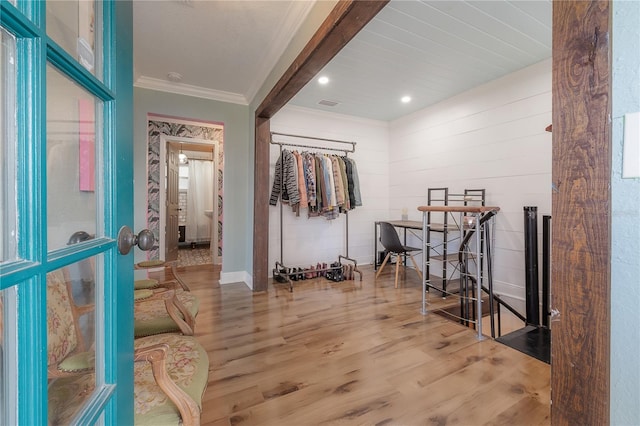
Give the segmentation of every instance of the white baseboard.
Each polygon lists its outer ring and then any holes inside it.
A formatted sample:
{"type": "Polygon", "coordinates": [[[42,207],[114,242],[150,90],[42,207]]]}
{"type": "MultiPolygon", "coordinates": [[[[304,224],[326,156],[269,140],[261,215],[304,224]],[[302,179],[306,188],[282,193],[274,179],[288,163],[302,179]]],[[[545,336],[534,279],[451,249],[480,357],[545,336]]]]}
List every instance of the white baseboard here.
{"type": "Polygon", "coordinates": [[[237,271],[235,272],[221,272],[219,281],[221,286],[222,285],[236,283],[241,282],[246,284],[249,288],[249,289],[253,290],[253,284],[251,275],[245,271],[237,271]]]}

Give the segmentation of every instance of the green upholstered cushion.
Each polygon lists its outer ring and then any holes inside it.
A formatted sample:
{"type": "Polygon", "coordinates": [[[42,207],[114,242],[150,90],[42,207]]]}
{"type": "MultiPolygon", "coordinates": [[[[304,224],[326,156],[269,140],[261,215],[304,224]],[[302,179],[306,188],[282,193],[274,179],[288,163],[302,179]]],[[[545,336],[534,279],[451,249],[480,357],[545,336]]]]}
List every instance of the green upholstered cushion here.
{"type": "MultiPolygon", "coordinates": [[[[136,339],[134,347],[145,347],[160,343],[165,343],[169,345],[166,363],[168,373],[172,380],[190,396],[202,410],[202,396],[208,381],[209,360],[206,352],[196,339],[190,336],[164,334],[136,339]]],[[[150,364],[145,362],[136,362],[134,366],[134,387],[135,401],[134,424],[139,425],[176,425],[180,423],[180,418],[176,407],[156,385],[153,379],[150,364]]]]}
{"type": "Polygon", "coordinates": [[[150,260],[139,262],[137,265],[138,267],[145,268],[160,266],[165,265],[165,260],[161,260],[157,259],[159,260],[150,260]]]}
{"type": "MultiPolygon", "coordinates": [[[[178,326],[168,314],[163,300],[152,300],[150,301],[143,301],[134,305],[134,334],[136,338],[163,333],[176,332],[180,331],[178,326]]],[[[180,292],[177,297],[191,314],[195,318],[198,312],[199,306],[199,299],[189,292],[180,292]]]]}
{"type": "Polygon", "coordinates": [[[68,357],[64,360],[58,364],[58,369],[65,372],[74,372],[89,371],[94,369],[95,363],[95,352],[91,351],[86,352],[82,352],[68,357]]]}
{"type": "Polygon", "coordinates": [[[159,281],[155,279],[142,279],[134,281],[134,290],[149,289],[155,288],[159,286],[159,281]]]}
{"type": "Polygon", "coordinates": [[[134,293],[134,301],[141,300],[151,297],[154,294],[152,290],[148,289],[141,289],[139,290],[135,290],[134,293]]]}

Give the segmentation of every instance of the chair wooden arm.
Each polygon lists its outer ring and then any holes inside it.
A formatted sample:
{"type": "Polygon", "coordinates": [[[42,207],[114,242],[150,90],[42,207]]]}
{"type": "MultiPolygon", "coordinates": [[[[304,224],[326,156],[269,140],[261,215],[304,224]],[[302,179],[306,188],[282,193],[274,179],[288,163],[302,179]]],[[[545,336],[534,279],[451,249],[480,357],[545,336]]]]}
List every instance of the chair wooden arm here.
{"type": "Polygon", "coordinates": [[[160,291],[155,293],[151,298],[140,301],[141,304],[148,300],[152,300],[160,298],[164,300],[166,311],[172,319],[178,326],[182,334],[187,335],[194,335],[195,319],[191,313],[177,297],[175,290],[168,290],[164,291],[160,291]]]}
{"type": "Polygon", "coordinates": [[[182,334],[187,335],[194,335],[195,319],[189,310],[188,311],[182,302],[173,293],[173,297],[169,298],[165,298],[165,306],[168,314],[178,326],[182,334]]]}
{"type": "Polygon", "coordinates": [[[172,274],[175,279],[185,291],[190,291],[190,289],[188,285],[184,282],[178,273],[176,268],[176,264],[175,263],[171,263],[171,270],[172,274]]]}
{"type": "Polygon", "coordinates": [[[134,361],[148,361],[151,365],[153,375],[158,385],[177,407],[180,413],[182,420],[184,426],[200,426],[200,410],[197,403],[171,379],[167,373],[165,362],[167,353],[169,346],[163,343],[137,349],[134,354],[134,361]]]}
{"type": "Polygon", "coordinates": [[[86,304],[88,305],[84,305],[76,306],[75,308],[79,317],[85,314],[93,312],[95,308],[94,304],[86,304]]]}

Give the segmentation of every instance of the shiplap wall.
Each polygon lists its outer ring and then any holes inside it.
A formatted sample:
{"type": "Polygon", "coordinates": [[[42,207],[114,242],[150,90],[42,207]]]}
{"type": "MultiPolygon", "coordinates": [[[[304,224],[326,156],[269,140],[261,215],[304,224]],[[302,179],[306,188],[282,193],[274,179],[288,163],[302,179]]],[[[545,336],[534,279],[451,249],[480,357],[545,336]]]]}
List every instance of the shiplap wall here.
{"type": "MultiPolygon", "coordinates": [[[[350,141],[356,142],[356,153],[348,155],[357,161],[363,206],[349,212],[349,256],[357,260],[359,264],[371,263],[373,256],[373,221],[386,218],[389,210],[389,198],[388,191],[389,175],[388,171],[389,139],[387,122],[378,121],[317,111],[300,107],[286,106],[271,119],[271,131],[350,141]]],[[[307,212],[304,208],[298,218],[286,204],[283,209],[283,248],[285,265],[293,267],[307,267],[316,263],[336,261],[339,254],[346,255],[346,236],[345,215],[341,214],[339,218],[334,220],[327,220],[321,217],[307,218],[307,212]]],[[[269,264],[272,269],[276,260],[280,260],[280,202],[277,207],[269,207],[269,264]]],[[[309,140],[273,137],[275,140],[299,143],[307,145],[336,146],[332,144],[309,140]]],[[[271,145],[270,189],[273,183],[275,167],[279,152],[278,146],[271,145]]]]}
{"type": "MultiPolygon", "coordinates": [[[[494,284],[498,292],[509,298],[524,313],[524,206],[538,206],[539,251],[541,249],[542,215],[551,213],[551,134],[544,129],[551,123],[551,60],[546,60],[415,113],[389,123],[315,111],[298,107],[285,107],[271,121],[272,131],[357,141],[358,145],[354,156],[358,165],[364,205],[349,213],[349,254],[363,264],[373,262],[373,221],[400,218],[405,207],[410,219],[422,220],[416,207],[427,204],[427,188],[432,187],[448,187],[454,192],[460,192],[467,188],[486,188],[487,204],[499,206],[501,210],[496,219],[494,257],[494,284]]],[[[285,206],[283,214],[284,241],[284,262],[289,266],[304,267],[315,263],[335,260],[338,254],[345,254],[344,217],[334,221],[317,218],[307,219],[305,212],[298,218],[285,206]]],[[[269,262],[271,268],[280,257],[280,230],[279,207],[270,207],[270,229],[269,262]]],[[[270,179],[272,184],[278,149],[272,145],[270,179]]],[[[409,238],[410,245],[421,244],[409,238]]]]}
{"type": "Polygon", "coordinates": [[[458,194],[466,188],[485,188],[487,204],[502,208],[496,219],[494,257],[494,285],[497,292],[506,295],[521,308],[524,300],[524,227],[523,206],[538,206],[539,248],[541,252],[542,215],[551,213],[551,133],[544,131],[551,122],[551,59],[539,63],[469,91],[428,108],[390,123],[389,170],[390,218],[400,218],[402,208],[407,208],[410,219],[421,220],[421,214],[415,208],[427,203],[427,190],[431,187],[447,187],[458,194]]]}

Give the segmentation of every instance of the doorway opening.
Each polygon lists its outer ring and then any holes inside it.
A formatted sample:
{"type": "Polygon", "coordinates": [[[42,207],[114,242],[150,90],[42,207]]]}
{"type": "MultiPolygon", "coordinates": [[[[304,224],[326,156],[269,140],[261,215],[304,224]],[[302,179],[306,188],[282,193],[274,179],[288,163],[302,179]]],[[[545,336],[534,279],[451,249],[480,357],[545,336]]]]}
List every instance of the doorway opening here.
{"type": "Polygon", "coordinates": [[[218,123],[197,122],[169,117],[150,116],[148,123],[148,187],[147,220],[148,228],[154,232],[157,243],[150,258],[177,262],[178,266],[190,266],[204,264],[221,264],[222,260],[223,144],[223,125],[218,123]]]}
{"type": "Polygon", "coordinates": [[[199,139],[191,139],[163,136],[160,144],[165,146],[165,180],[165,190],[160,193],[165,196],[164,207],[164,227],[161,214],[161,229],[165,229],[164,242],[159,245],[164,248],[165,261],[178,261],[178,266],[190,266],[202,264],[220,263],[217,251],[217,211],[214,207],[217,196],[217,186],[215,180],[215,171],[217,167],[217,155],[218,143],[199,139]]]}

